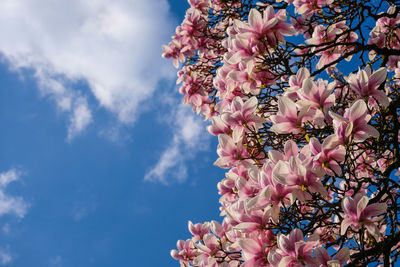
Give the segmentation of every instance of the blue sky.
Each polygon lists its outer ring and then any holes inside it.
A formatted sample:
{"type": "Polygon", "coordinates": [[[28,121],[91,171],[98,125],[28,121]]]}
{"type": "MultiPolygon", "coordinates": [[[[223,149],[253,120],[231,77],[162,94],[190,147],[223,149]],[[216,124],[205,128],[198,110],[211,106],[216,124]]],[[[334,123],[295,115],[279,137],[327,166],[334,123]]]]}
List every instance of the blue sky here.
{"type": "Polygon", "coordinates": [[[224,171],[212,165],[216,158],[216,138],[209,137],[203,121],[182,105],[175,83],[176,70],[172,69],[172,63],[161,58],[161,45],[168,42],[188,6],[187,1],[141,0],[52,1],[4,0],[0,6],[0,120],[2,127],[0,135],[0,266],[36,267],[179,266],[169,255],[170,249],[174,249],[177,240],[189,238],[186,221],[201,222],[218,218],[218,198],[216,184],[224,175],[224,171]]]}

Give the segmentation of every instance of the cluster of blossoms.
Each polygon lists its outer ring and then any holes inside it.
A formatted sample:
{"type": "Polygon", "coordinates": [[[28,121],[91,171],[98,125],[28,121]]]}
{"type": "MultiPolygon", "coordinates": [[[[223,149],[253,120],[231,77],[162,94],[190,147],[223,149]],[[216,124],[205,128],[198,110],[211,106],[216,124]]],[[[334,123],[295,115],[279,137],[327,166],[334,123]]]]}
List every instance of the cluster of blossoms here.
{"type": "Polygon", "coordinates": [[[269,266],[366,266],[372,263],[383,266],[394,265],[400,256],[400,65],[400,2],[393,0],[379,1],[343,0],[266,0],[262,1],[240,0],[189,0],[190,8],[169,45],[163,47],[165,58],[172,58],[176,68],[184,63],[177,76],[184,102],[211,122],[207,130],[219,139],[217,166],[227,169],[226,177],[218,184],[223,222],[188,223],[192,239],[178,241],[176,249],[170,254],[184,266],[234,267],[269,266]]]}

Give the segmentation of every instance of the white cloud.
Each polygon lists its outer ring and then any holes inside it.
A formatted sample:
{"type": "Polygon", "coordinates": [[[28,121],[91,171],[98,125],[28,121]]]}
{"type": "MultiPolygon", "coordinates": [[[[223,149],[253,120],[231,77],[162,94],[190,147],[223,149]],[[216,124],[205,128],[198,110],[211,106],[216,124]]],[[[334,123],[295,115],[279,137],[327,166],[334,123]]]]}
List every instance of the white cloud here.
{"type": "Polygon", "coordinates": [[[89,96],[79,84],[87,84],[100,106],[116,114],[122,123],[133,123],[141,109],[140,105],[153,94],[158,82],[165,78],[169,78],[175,75],[170,63],[161,58],[161,45],[169,40],[175,23],[171,19],[167,0],[71,0],[65,1],[43,0],[2,0],[0,7],[0,52],[14,70],[30,69],[37,80],[42,94],[54,100],[59,110],[67,113],[69,117],[68,134],[67,141],[83,131],[93,121],[90,105],[87,100],[89,96]]]}
{"type": "Polygon", "coordinates": [[[62,267],[62,258],[61,256],[57,256],[55,257],[50,259],[49,262],[49,266],[54,267],[62,267]]]}
{"type": "Polygon", "coordinates": [[[5,191],[6,187],[12,182],[19,180],[20,174],[22,173],[15,169],[12,169],[6,172],[0,173],[0,216],[7,214],[14,214],[21,218],[25,216],[28,206],[22,197],[16,197],[8,195],[5,191]]]}
{"type": "MultiPolygon", "coordinates": [[[[174,133],[172,140],[168,147],[163,152],[159,160],[149,172],[148,171],[144,178],[147,181],[157,181],[168,185],[167,177],[174,177],[179,182],[184,181],[187,177],[187,170],[186,163],[188,159],[193,159],[197,152],[208,150],[210,136],[205,129],[205,124],[201,119],[201,117],[193,113],[191,109],[187,106],[181,104],[176,106],[178,107],[172,110],[167,121],[174,133]]],[[[172,102],[168,104],[172,107],[177,103],[172,102]]]]}
{"type": "Polygon", "coordinates": [[[4,248],[0,248],[0,264],[2,265],[6,265],[12,262],[12,256],[9,248],[8,246],[4,248]]]}

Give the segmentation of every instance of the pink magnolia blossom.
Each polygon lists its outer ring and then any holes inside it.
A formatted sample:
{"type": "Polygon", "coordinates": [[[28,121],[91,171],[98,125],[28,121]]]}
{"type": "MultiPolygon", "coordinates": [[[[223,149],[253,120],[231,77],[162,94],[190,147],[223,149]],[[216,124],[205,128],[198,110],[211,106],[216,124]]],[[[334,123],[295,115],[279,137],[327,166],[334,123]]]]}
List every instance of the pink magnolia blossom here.
{"type": "Polygon", "coordinates": [[[319,143],[318,139],[314,138],[314,137],[310,139],[310,149],[314,156],[313,161],[314,159],[314,166],[316,165],[323,168],[327,174],[333,176],[342,174],[342,170],[338,163],[344,162],[346,152],[343,146],[337,144],[337,139],[335,135],[329,135],[324,141],[322,145],[319,143]]]}
{"type": "Polygon", "coordinates": [[[300,156],[303,154],[299,154],[299,156],[291,157],[289,161],[284,161],[280,160],[275,166],[273,170],[273,177],[275,181],[283,185],[291,187],[294,189],[292,194],[301,201],[311,198],[311,195],[306,191],[308,190],[313,193],[319,192],[321,195],[326,196],[327,192],[320,180],[321,173],[317,173],[313,172],[311,164],[306,162],[308,161],[306,160],[301,161],[300,156]]]}
{"type": "Polygon", "coordinates": [[[268,262],[267,258],[269,253],[273,246],[272,245],[275,237],[272,231],[268,231],[264,232],[261,231],[259,235],[255,233],[248,238],[240,238],[238,241],[239,246],[242,248],[243,254],[244,264],[240,266],[247,267],[258,267],[267,266],[268,262]]]}
{"type": "Polygon", "coordinates": [[[297,99],[297,91],[302,88],[303,82],[305,80],[310,77],[310,73],[308,69],[306,68],[300,68],[295,75],[290,76],[289,81],[289,88],[288,86],[285,90],[285,95],[292,99],[293,100],[297,99]]]}
{"type": "Polygon", "coordinates": [[[171,250],[171,255],[174,259],[178,260],[182,263],[187,264],[195,258],[198,254],[193,242],[191,239],[189,239],[185,241],[183,240],[178,240],[177,242],[177,246],[178,250],[171,250]]]}
{"type": "Polygon", "coordinates": [[[318,246],[318,236],[314,236],[310,237],[307,241],[304,241],[303,232],[299,229],[293,229],[289,235],[279,235],[277,244],[278,248],[277,250],[273,250],[269,253],[268,258],[271,266],[275,267],[280,267],[289,266],[291,267],[304,266],[304,264],[315,264],[316,260],[312,256],[314,247],[318,246]]]}
{"type": "Polygon", "coordinates": [[[237,162],[244,159],[248,157],[248,153],[247,153],[246,149],[241,142],[235,143],[234,139],[229,136],[221,133],[218,137],[219,143],[217,150],[218,156],[219,154],[219,159],[216,160],[214,164],[223,168],[227,168],[235,166],[237,162]]]}
{"type": "Polygon", "coordinates": [[[201,223],[193,224],[190,220],[188,223],[188,227],[190,232],[193,236],[193,241],[198,241],[203,239],[204,235],[209,233],[210,229],[210,224],[207,222],[203,224],[201,223]]]}
{"type": "Polygon", "coordinates": [[[314,250],[316,261],[319,263],[315,266],[322,267],[341,267],[348,262],[350,254],[350,252],[349,248],[345,247],[344,247],[338,251],[336,255],[334,261],[326,249],[322,247],[319,247],[314,250]]]}
{"type": "Polygon", "coordinates": [[[315,110],[310,110],[310,106],[306,106],[299,109],[296,104],[289,97],[281,96],[278,101],[279,112],[275,115],[271,116],[271,121],[275,124],[271,127],[271,131],[281,134],[286,134],[291,133],[296,134],[301,132],[303,127],[303,123],[312,119],[314,114],[315,114],[315,110]]]}
{"type": "Polygon", "coordinates": [[[368,67],[363,70],[359,70],[357,74],[352,74],[348,77],[348,81],[350,88],[356,92],[361,98],[367,99],[372,97],[376,99],[379,103],[385,107],[389,105],[388,97],[386,95],[384,91],[378,89],[385,80],[387,75],[387,71],[383,67],[374,72],[368,67]]]}
{"type": "Polygon", "coordinates": [[[240,35],[244,38],[254,38],[259,40],[265,38],[267,39],[267,44],[271,47],[275,47],[279,42],[283,43],[285,42],[284,35],[289,36],[294,34],[295,32],[293,28],[289,23],[284,23],[287,19],[285,10],[280,10],[275,14],[274,8],[272,6],[269,6],[263,11],[262,15],[257,9],[252,9],[249,14],[248,23],[244,23],[236,21],[236,26],[240,35]]]}
{"type": "Polygon", "coordinates": [[[356,100],[350,108],[346,109],[343,117],[330,111],[329,113],[333,120],[334,127],[336,135],[340,143],[345,144],[349,143],[351,141],[357,142],[361,142],[372,136],[376,138],[379,137],[379,132],[372,126],[367,124],[371,118],[371,116],[368,112],[367,106],[363,100],[356,100]]]}
{"type": "Polygon", "coordinates": [[[299,14],[303,15],[305,17],[309,17],[321,10],[321,9],[324,5],[328,5],[332,3],[334,1],[332,0],[294,0],[293,3],[296,8],[296,12],[299,14]]]}
{"type": "Polygon", "coordinates": [[[386,212],[387,206],[385,203],[376,203],[368,205],[369,197],[358,194],[352,198],[348,196],[345,197],[342,202],[342,206],[344,213],[344,218],[341,224],[341,235],[344,235],[350,225],[354,230],[359,230],[363,225],[367,229],[370,234],[376,238],[380,237],[380,233],[375,223],[378,220],[375,218],[371,218],[386,212]]]}
{"type": "Polygon", "coordinates": [[[262,123],[266,121],[265,119],[258,116],[256,114],[258,103],[257,99],[254,95],[253,97],[245,101],[239,97],[235,97],[232,102],[229,110],[221,114],[221,118],[223,122],[231,127],[235,133],[234,135],[238,137],[242,136],[242,135],[246,130],[246,126],[254,130],[258,130],[262,123]]]}
{"type": "Polygon", "coordinates": [[[298,92],[300,100],[296,103],[305,106],[310,106],[320,110],[325,111],[331,107],[335,102],[335,96],[332,92],[336,86],[334,82],[328,84],[327,82],[320,79],[316,82],[308,78],[303,81],[302,88],[298,92]]]}

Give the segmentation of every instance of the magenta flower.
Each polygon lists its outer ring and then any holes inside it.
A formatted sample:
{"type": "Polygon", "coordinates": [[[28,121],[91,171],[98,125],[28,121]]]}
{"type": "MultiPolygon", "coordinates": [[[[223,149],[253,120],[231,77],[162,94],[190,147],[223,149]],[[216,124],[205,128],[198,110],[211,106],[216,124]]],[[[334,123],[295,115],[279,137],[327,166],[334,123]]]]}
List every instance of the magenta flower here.
{"type": "Polygon", "coordinates": [[[376,238],[380,237],[380,233],[375,223],[378,220],[375,218],[371,218],[386,212],[387,206],[385,203],[376,203],[368,205],[369,197],[358,194],[352,198],[346,195],[342,202],[342,207],[344,211],[344,219],[341,224],[341,235],[344,235],[350,225],[354,230],[359,230],[363,225],[367,229],[370,234],[376,238]]]}
{"type": "Polygon", "coordinates": [[[387,74],[386,68],[382,68],[372,73],[371,69],[368,67],[363,70],[359,70],[357,74],[352,74],[348,77],[348,81],[350,88],[356,92],[361,98],[367,99],[372,97],[376,99],[379,103],[385,107],[389,106],[389,101],[387,96],[384,91],[378,89],[383,82],[385,81],[387,74]]]}

